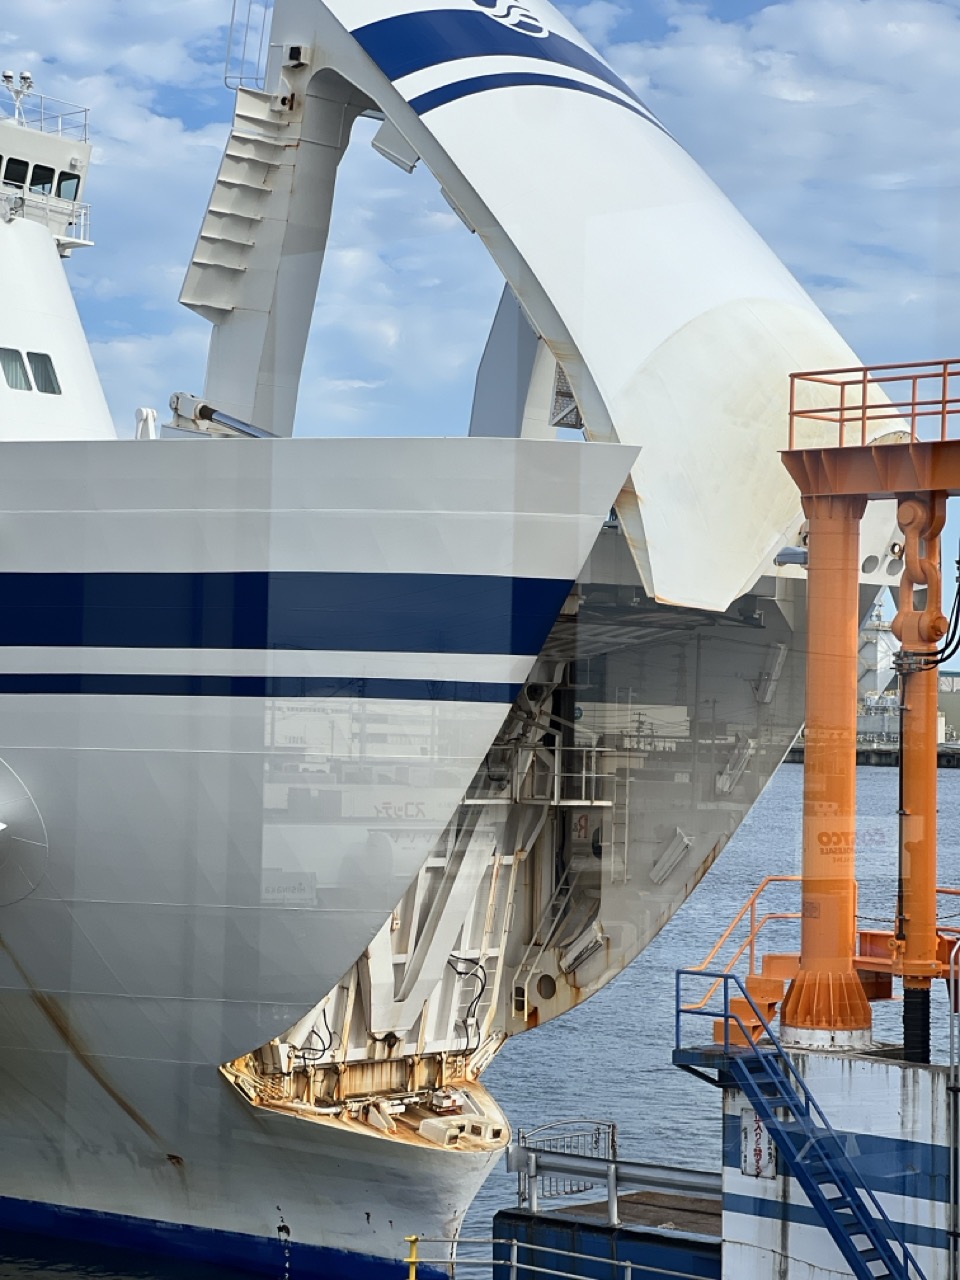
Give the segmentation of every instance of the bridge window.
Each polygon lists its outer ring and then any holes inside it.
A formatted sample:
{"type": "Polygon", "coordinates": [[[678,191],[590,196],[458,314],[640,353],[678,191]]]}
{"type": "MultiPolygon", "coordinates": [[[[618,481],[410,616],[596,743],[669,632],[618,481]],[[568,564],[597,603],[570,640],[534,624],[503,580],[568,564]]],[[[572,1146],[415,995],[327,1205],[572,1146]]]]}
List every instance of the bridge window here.
{"type": "Polygon", "coordinates": [[[26,352],[37,391],[47,394],[61,395],[61,388],[51,357],[46,353],[26,352]]]}
{"type": "Polygon", "coordinates": [[[56,174],[54,169],[46,165],[34,164],[30,185],[30,191],[41,194],[48,195],[52,194],[56,174]]]}
{"type": "Polygon", "coordinates": [[[59,198],[76,202],[79,194],[80,178],[78,174],[63,171],[58,176],[56,193],[59,198]]]}
{"type": "Polygon", "coordinates": [[[26,160],[10,157],[6,162],[4,173],[4,182],[22,187],[26,185],[28,174],[29,164],[26,160]]]}
{"type": "Polygon", "coordinates": [[[0,347],[0,366],[7,384],[11,389],[28,391],[32,389],[28,373],[21,353],[14,349],[0,347]]]}

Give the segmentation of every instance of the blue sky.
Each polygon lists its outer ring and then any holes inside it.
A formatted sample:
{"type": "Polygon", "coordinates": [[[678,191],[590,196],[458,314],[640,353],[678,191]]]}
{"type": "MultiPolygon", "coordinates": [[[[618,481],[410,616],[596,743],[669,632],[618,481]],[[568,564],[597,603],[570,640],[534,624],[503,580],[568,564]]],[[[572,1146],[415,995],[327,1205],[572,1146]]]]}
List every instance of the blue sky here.
{"type": "MultiPolygon", "coordinates": [[[[795,272],[865,361],[932,357],[956,353],[960,211],[960,8],[931,0],[785,0],[781,4],[591,1],[565,10],[644,97],[795,272]]],[[[228,0],[4,0],[0,28],[3,64],[31,69],[40,90],[92,106],[96,164],[88,189],[97,248],[77,253],[69,269],[115,417],[126,431],[138,403],[164,408],[172,390],[200,390],[208,327],[175,301],[215,173],[233,102],[222,81],[228,0]]],[[[452,215],[423,167],[408,178],[366,146],[370,123],[361,121],[344,165],[305,373],[298,430],[312,434],[458,433],[465,430],[476,364],[501,287],[481,243],[452,215]]]]}

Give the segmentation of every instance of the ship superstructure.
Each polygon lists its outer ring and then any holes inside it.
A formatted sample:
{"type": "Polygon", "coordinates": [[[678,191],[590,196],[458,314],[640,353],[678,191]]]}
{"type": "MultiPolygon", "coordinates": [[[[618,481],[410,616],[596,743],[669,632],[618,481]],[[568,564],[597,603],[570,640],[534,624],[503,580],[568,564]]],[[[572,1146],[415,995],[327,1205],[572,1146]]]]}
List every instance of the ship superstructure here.
{"type": "MultiPolygon", "coordinates": [[[[236,114],[181,298],[213,326],[205,388],[173,395],[168,426],[142,411],[137,441],[114,436],[65,281],[58,285],[67,355],[54,322],[0,330],[9,356],[0,370],[1,502],[10,530],[0,541],[0,823],[0,1025],[7,1071],[0,1126],[11,1159],[0,1179],[0,1216],[273,1267],[284,1249],[350,1278],[398,1265],[406,1234],[451,1238],[510,1132],[480,1076],[506,1038],[563,1013],[622,971],[696,887],[793,741],[803,713],[799,663],[805,625],[802,512],[777,457],[783,372],[797,365],[849,363],[853,355],[796,283],[633,93],[548,3],[493,8],[465,0],[437,9],[277,0],[262,73],[237,85],[236,114]],[[501,267],[507,286],[480,369],[469,438],[379,441],[290,439],[305,345],[326,246],[338,165],[359,116],[379,119],[374,148],[408,171],[422,161],[501,267]],[[555,207],[549,167],[563,153],[585,197],[555,207]],[[70,412],[28,421],[18,407],[56,402],[70,412]]],[[[53,271],[81,224],[82,186],[59,188],[60,174],[85,171],[87,151],[52,156],[26,90],[0,131],[25,164],[0,230],[0,270],[53,271]],[[39,165],[57,171],[50,192],[32,191],[39,165]]],[[[864,525],[863,609],[898,566],[882,511],[864,525]]]]}

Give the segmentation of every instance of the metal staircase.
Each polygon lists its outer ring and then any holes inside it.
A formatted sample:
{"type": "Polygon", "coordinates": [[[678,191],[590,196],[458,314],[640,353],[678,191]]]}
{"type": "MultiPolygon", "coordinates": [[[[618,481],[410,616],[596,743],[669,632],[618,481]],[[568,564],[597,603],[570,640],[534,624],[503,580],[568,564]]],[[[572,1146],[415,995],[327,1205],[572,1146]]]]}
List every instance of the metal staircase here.
{"type": "Polygon", "coordinates": [[[788,1168],[833,1239],[857,1280],[926,1280],[903,1238],[845,1150],[844,1138],[835,1131],[742,980],[736,974],[682,970],[677,975],[676,1046],[673,1055],[674,1064],[714,1084],[736,1085],[745,1095],[764,1124],[788,1168]],[[689,1015],[723,1020],[723,1043],[701,1048],[684,1048],[681,1037],[682,1019],[689,1015]],[[708,978],[724,993],[722,1011],[683,1004],[683,977],[708,978]],[[754,1043],[752,1025],[761,1026],[765,1042],[754,1043]],[[716,1080],[705,1073],[710,1067],[718,1072],[716,1080]],[[749,1024],[740,1011],[749,1006],[749,1024]]]}
{"type": "MultiPolygon", "coordinates": [[[[214,323],[243,302],[244,282],[274,188],[274,179],[289,146],[298,137],[298,123],[290,123],[272,111],[273,95],[248,89],[238,90],[234,123],[181,295],[181,302],[214,323]]],[[[272,217],[280,216],[277,209],[272,209],[272,217]]]]}

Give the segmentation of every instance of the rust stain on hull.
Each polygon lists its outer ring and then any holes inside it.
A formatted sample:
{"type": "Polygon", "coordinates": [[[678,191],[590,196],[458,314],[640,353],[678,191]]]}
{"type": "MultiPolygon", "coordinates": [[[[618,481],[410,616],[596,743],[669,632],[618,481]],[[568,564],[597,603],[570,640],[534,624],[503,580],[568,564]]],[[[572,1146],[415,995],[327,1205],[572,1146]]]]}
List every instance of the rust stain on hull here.
{"type": "Polygon", "coordinates": [[[155,1143],[160,1144],[160,1137],[154,1128],[118,1090],[72,1028],[66,1011],[56,998],[39,990],[4,940],[0,936],[0,948],[7,954],[27,988],[33,1002],[46,1019],[54,1031],[78,1062],[119,1108],[155,1143]]]}

